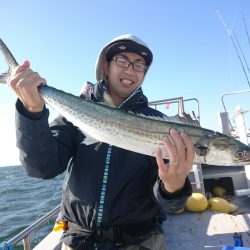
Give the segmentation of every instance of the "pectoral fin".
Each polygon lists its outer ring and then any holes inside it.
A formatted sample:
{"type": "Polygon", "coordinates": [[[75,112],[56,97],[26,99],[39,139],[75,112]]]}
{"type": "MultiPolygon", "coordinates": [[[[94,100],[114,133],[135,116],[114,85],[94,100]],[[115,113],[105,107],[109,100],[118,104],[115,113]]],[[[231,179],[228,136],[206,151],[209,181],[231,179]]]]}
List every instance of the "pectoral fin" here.
{"type": "Polygon", "coordinates": [[[205,146],[197,144],[195,145],[195,149],[197,156],[206,156],[209,150],[209,148],[205,146]]]}
{"type": "Polygon", "coordinates": [[[90,136],[86,134],[84,135],[86,136],[82,142],[83,143],[87,145],[89,145],[94,144],[99,142],[99,141],[90,136]]]}

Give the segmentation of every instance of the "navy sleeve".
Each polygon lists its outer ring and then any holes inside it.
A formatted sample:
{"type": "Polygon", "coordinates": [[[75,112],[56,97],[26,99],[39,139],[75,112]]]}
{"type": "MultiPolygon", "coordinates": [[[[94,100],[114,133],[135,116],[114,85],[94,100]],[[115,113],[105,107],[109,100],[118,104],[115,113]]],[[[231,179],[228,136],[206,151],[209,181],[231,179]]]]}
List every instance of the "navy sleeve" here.
{"type": "Polygon", "coordinates": [[[166,212],[170,213],[174,213],[183,208],[185,208],[184,207],[188,198],[192,193],[192,187],[188,178],[187,176],[184,186],[180,189],[173,193],[170,193],[166,191],[162,182],[158,179],[154,186],[154,194],[162,209],[166,212]]]}
{"type": "Polygon", "coordinates": [[[68,162],[72,155],[74,145],[73,140],[74,126],[61,117],[60,119],[61,123],[60,125],[54,127],[50,127],[48,122],[49,110],[45,108],[42,112],[33,114],[24,109],[21,102],[18,100],[16,104],[16,142],[20,152],[20,160],[26,171],[29,176],[45,179],[53,178],[63,172],[67,167],[68,162]]]}

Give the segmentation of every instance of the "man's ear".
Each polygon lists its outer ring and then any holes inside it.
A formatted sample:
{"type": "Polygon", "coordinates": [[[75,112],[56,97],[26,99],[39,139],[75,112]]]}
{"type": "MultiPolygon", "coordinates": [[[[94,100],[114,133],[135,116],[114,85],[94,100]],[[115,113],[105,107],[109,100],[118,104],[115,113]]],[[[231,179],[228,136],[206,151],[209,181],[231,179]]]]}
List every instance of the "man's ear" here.
{"type": "Polygon", "coordinates": [[[109,63],[106,61],[104,61],[102,65],[102,69],[104,76],[102,76],[106,79],[108,77],[109,67],[109,63]]]}

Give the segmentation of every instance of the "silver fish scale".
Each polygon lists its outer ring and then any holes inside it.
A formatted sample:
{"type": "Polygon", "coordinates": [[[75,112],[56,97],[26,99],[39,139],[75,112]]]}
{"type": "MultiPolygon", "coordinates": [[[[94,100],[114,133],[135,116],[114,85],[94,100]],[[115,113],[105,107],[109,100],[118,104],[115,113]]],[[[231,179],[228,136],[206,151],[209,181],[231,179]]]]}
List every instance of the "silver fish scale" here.
{"type": "Polygon", "coordinates": [[[147,155],[154,156],[157,148],[161,147],[164,158],[168,158],[167,152],[163,144],[162,140],[165,136],[169,136],[169,129],[174,128],[178,131],[185,131],[192,139],[193,143],[200,147],[207,147],[209,152],[204,156],[195,155],[195,162],[200,163],[205,163],[214,165],[220,163],[220,165],[228,165],[239,164],[233,157],[238,149],[244,145],[232,138],[213,131],[194,126],[172,122],[166,122],[131,114],[116,108],[112,108],[102,104],[98,104],[91,101],[87,101],[48,86],[41,86],[40,91],[45,101],[61,114],[76,125],[86,134],[92,137],[97,141],[101,141],[110,144],[129,150],[147,155]]]}

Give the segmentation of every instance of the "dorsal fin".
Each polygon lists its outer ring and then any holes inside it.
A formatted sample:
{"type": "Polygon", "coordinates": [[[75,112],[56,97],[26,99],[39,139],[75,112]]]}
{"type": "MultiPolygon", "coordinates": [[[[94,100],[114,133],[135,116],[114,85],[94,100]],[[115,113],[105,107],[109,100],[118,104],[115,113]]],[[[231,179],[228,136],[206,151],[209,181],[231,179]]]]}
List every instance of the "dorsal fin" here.
{"type": "Polygon", "coordinates": [[[131,111],[129,111],[129,113],[143,117],[150,119],[162,121],[173,122],[179,123],[192,125],[195,126],[200,126],[200,125],[199,121],[195,119],[195,120],[191,118],[192,117],[188,114],[184,113],[183,116],[175,115],[176,116],[171,116],[163,115],[162,117],[158,116],[155,116],[147,115],[139,113],[135,113],[131,111]]]}

